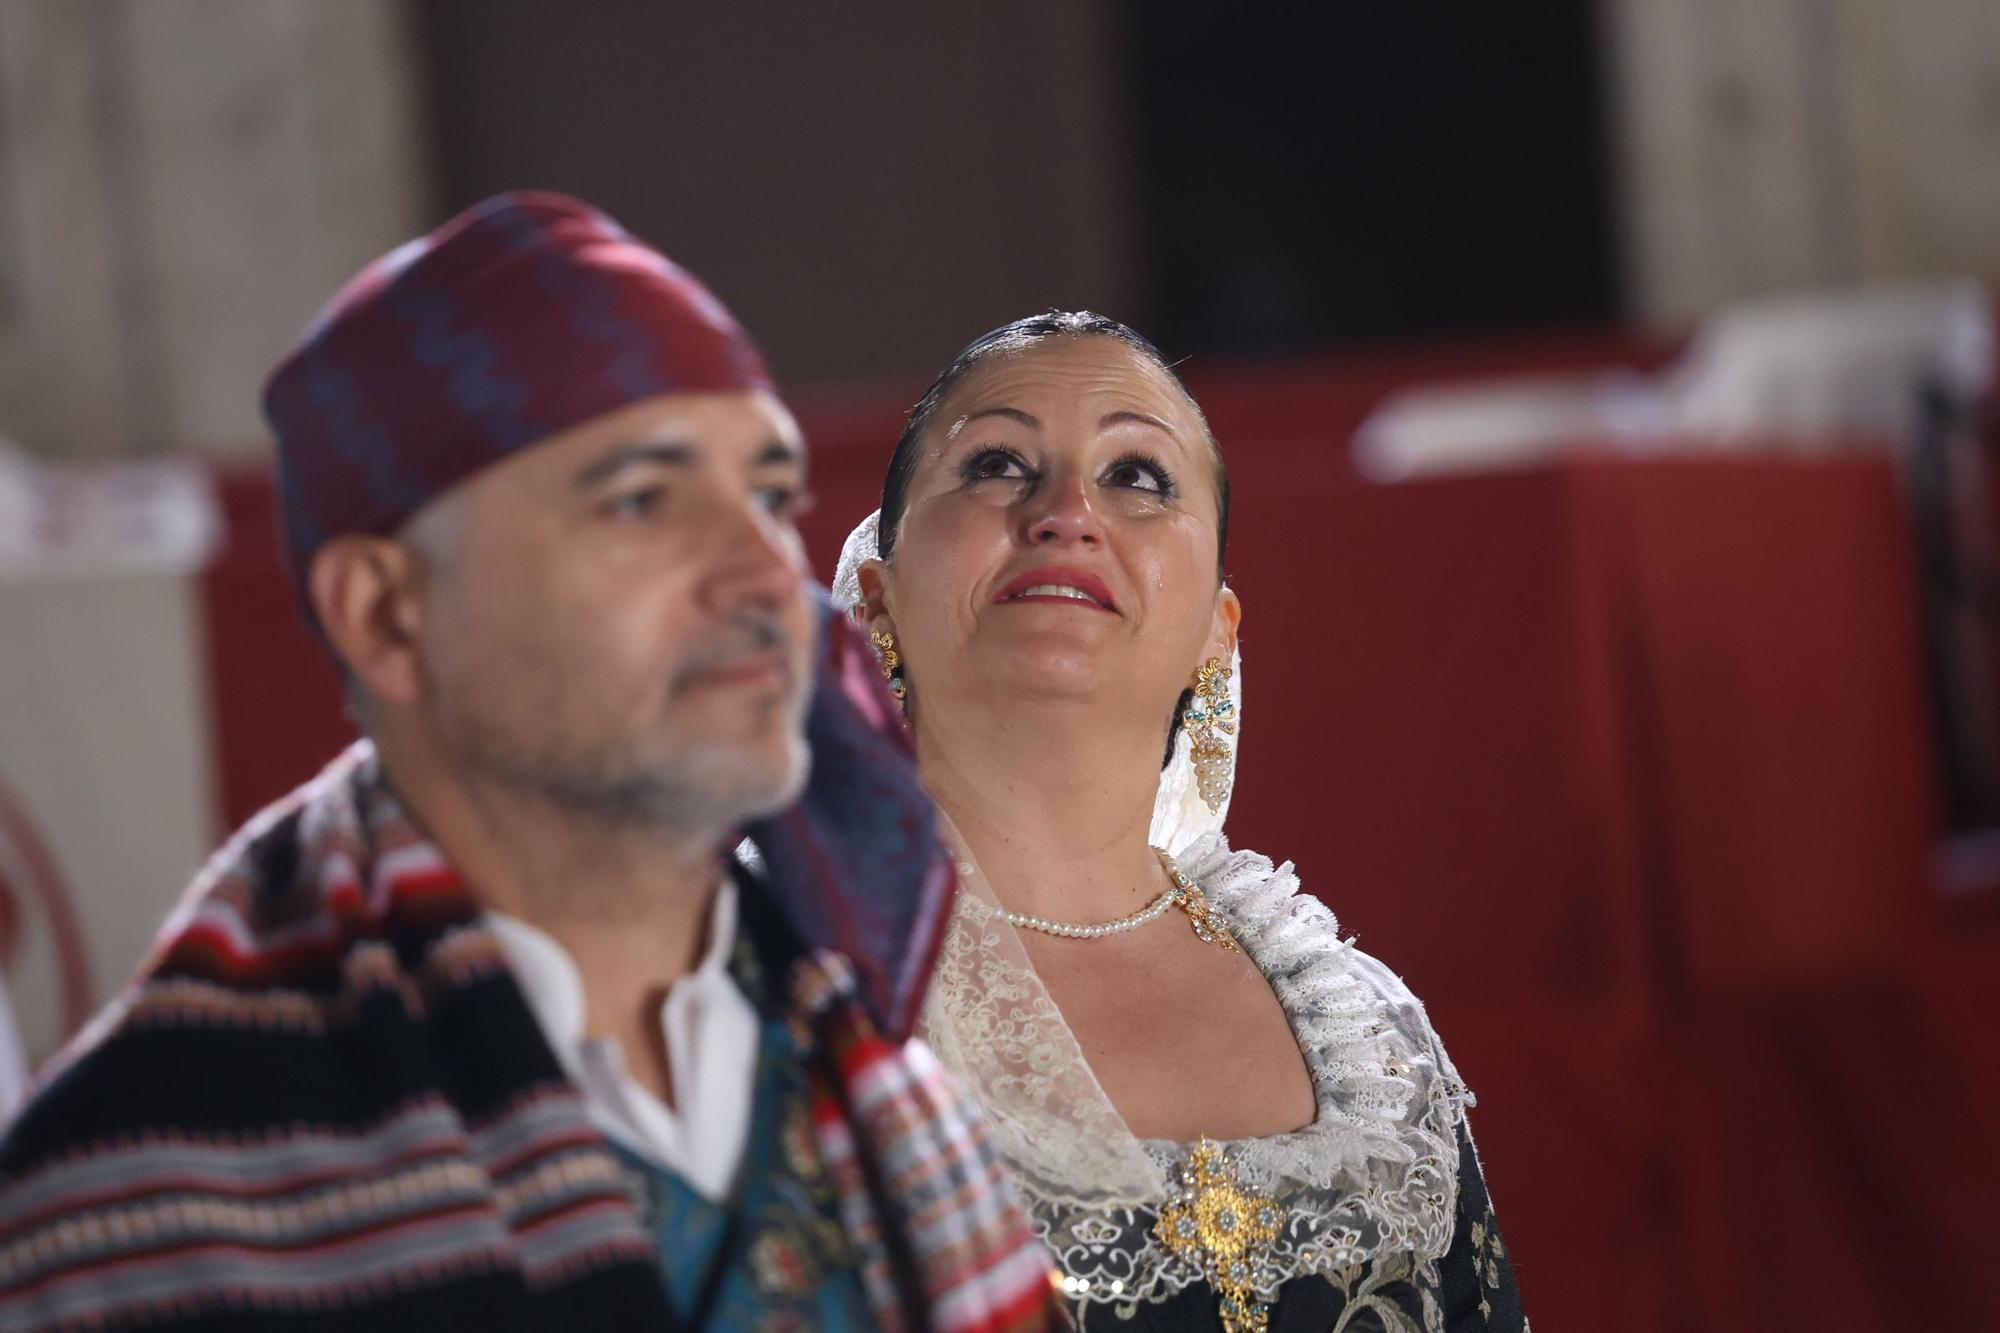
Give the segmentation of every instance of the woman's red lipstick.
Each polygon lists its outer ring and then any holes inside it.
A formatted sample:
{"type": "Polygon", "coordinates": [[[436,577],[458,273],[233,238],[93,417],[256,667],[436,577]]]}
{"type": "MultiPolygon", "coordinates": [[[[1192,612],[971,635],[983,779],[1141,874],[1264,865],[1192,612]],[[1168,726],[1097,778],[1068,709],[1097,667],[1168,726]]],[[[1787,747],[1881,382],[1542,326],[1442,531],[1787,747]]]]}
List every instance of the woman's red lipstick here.
{"type": "Polygon", "coordinates": [[[1096,576],[1075,568],[1050,566],[1030,570],[1013,579],[996,594],[993,602],[1062,602],[1116,613],[1117,608],[1107,585],[1096,576]],[[1083,595],[1082,599],[1067,592],[1039,591],[1033,589],[1071,589],[1083,595]]]}

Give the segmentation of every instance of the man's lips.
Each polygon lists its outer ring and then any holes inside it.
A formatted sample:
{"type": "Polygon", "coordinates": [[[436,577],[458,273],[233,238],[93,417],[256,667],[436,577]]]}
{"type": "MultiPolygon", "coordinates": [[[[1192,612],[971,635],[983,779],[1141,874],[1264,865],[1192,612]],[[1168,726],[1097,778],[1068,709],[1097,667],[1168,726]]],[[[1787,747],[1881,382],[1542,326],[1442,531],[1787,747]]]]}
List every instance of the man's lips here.
{"type": "Polygon", "coordinates": [[[1044,602],[1064,603],[1116,613],[1117,608],[1107,585],[1098,577],[1082,570],[1066,567],[1042,567],[1025,572],[1002,587],[993,599],[995,603],[1044,602]]]}
{"type": "Polygon", "coordinates": [[[698,669],[686,676],[686,684],[693,688],[764,685],[790,679],[790,664],[783,653],[773,649],[742,655],[698,669]]]}

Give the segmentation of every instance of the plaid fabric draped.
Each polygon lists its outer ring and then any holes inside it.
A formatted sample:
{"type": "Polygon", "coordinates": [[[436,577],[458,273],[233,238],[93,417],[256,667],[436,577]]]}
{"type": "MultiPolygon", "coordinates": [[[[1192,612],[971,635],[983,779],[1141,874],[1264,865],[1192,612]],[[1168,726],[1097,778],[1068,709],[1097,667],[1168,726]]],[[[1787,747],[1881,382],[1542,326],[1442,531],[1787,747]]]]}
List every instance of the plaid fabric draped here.
{"type": "MultiPolygon", "coordinates": [[[[62,1058],[0,1145],[0,1330],[159,1328],[211,1331],[294,1326],[319,1330],[467,1327],[501,1330],[674,1327],[655,1254],[619,1165],[547,1046],[498,946],[456,872],[400,811],[365,741],[236,837],[196,882],[135,982],[62,1058]]],[[[1045,1327],[1046,1265],[970,1110],[957,1102],[924,1046],[882,1038],[842,958],[815,953],[791,970],[796,1018],[818,1036],[809,1059],[821,1145],[882,1327],[980,1333],[1045,1327]]]]}

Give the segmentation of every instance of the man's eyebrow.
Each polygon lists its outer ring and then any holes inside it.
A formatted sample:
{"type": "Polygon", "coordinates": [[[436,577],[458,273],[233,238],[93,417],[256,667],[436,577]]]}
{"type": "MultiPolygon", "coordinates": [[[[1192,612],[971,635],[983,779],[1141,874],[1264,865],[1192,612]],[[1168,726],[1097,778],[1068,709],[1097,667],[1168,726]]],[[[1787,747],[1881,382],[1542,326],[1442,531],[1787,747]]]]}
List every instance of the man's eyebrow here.
{"type": "Polygon", "coordinates": [[[1030,429],[1040,429],[1041,423],[1031,414],[1021,409],[1009,406],[996,406],[970,414],[958,421],[951,433],[953,438],[969,424],[987,417],[1002,417],[1013,420],[1030,429]]]}
{"type": "Polygon", "coordinates": [[[753,460],[752,467],[760,467],[778,465],[803,465],[804,461],[803,451],[794,443],[781,439],[772,439],[753,460]]]}
{"type": "Polygon", "coordinates": [[[574,479],[578,489],[590,489],[603,483],[627,468],[647,464],[674,466],[686,466],[694,460],[695,449],[689,444],[672,440],[625,444],[580,469],[574,479]]]}

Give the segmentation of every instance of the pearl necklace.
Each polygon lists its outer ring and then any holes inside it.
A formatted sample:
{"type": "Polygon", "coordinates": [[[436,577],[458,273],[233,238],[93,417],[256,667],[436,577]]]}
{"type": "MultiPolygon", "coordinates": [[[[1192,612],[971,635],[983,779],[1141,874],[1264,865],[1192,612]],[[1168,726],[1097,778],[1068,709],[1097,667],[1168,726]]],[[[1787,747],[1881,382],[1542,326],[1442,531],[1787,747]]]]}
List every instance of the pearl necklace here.
{"type": "Polygon", "coordinates": [[[1198,887],[1182,872],[1169,854],[1156,846],[1154,851],[1171,880],[1168,889],[1141,909],[1127,916],[1103,923],[1069,923],[1003,910],[1001,915],[1010,925],[1068,939],[1093,939],[1135,928],[1161,916],[1169,907],[1177,906],[1188,915],[1191,928],[1199,938],[1228,950],[1241,951],[1233,936],[1217,918],[1198,887]]]}
{"type": "Polygon", "coordinates": [[[1004,911],[1003,916],[1011,925],[1065,938],[1080,939],[1094,938],[1135,928],[1162,915],[1176,898],[1176,888],[1169,888],[1146,906],[1133,914],[1108,922],[1089,924],[1058,922],[1035,916],[1004,911]]]}

